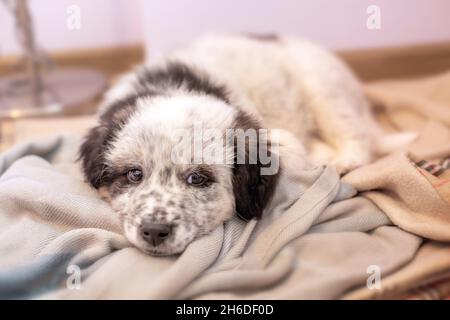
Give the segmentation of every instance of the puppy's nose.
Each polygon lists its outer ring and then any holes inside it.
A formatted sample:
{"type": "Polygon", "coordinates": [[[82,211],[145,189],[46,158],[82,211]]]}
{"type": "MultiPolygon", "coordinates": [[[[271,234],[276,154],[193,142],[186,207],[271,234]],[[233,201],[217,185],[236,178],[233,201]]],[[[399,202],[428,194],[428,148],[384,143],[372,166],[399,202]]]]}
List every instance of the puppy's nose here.
{"type": "Polygon", "coordinates": [[[146,241],[154,246],[157,246],[170,236],[171,230],[171,226],[166,224],[158,224],[147,222],[144,220],[141,224],[140,229],[141,235],[146,241]]]}

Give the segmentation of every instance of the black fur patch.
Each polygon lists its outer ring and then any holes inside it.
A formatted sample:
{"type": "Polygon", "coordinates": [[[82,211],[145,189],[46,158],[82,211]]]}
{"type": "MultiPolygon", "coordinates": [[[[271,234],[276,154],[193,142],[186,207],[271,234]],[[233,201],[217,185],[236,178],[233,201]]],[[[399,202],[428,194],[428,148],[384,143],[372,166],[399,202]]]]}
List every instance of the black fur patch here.
{"type": "Polygon", "coordinates": [[[79,158],[81,160],[85,176],[88,181],[93,187],[98,188],[103,185],[111,184],[114,180],[114,174],[111,169],[106,166],[104,156],[117,132],[122,128],[135,110],[136,106],[136,101],[140,98],[168,94],[168,91],[175,89],[182,88],[189,91],[211,95],[228,103],[227,93],[225,87],[213,83],[207,75],[195,70],[184,64],[179,62],[170,62],[165,67],[155,68],[143,68],[137,73],[138,79],[137,83],[134,83],[134,91],[124,98],[117,100],[106,107],[106,112],[102,114],[99,120],[99,125],[91,129],[87,135],[80,149],[79,158]]]}
{"type": "Polygon", "coordinates": [[[189,91],[213,96],[228,103],[228,95],[225,87],[212,81],[208,75],[181,62],[169,62],[166,66],[157,68],[145,68],[140,70],[138,74],[138,85],[144,88],[150,87],[162,93],[175,88],[183,88],[189,91]]]}
{"type": "MultiPolygon", "coordinates": [[[[271,199],[278,181],[280,169],[275,175],[261,175],[261,168],[270,166],[270,164],[266,165],[262,164],[259,158],[259,151],[256,165],[247,162],[243,164],[238,164],[235,157],[235,162],[233,170],[233,190],[235,199],[236,211],[239,217],[245,220],[249,220],[253,218],[261,219],[264,209],[271,199]]],[[[261,129],[258,121],[242,111],[240,111],[235,121],[235,129],[243,129],[244,131],[248,129],[261,129]]],[[[259,150],[260,146],[260,142],[258,137],[258,144],[257,149],[259,150]]],[[[249,148],[245,148],[247,153],[249,148]]]]}
{"type": "Polygon", "coordinates": [[[135,104],[140,95],[136,94],[114,102],[101,116],[99,120],[99,124],[89,131],[82,144],[79,151],[79,160],[81,160],[84,173],[87,180],[94,188],[98,188],[102,186],[113,182],[117,178],[111,168],[106,165],[104,156],[117,132],[123,127],[135,110],[135,104]]]}
{"type": "Polygon", "coordinates": [[[252,33],[248,33],[244,35],[251,39],[267,42],[278,42],[280,39],[278,35],[276,34],[260,34],[252,33]]]}

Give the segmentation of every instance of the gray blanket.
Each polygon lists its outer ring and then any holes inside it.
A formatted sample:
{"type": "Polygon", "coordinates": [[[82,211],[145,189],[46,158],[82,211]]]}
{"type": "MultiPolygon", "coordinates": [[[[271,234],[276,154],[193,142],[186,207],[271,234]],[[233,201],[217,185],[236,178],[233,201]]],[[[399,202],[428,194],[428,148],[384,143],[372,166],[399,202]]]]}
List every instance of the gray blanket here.
{"type": "Polygon", "coordinates": [[[107,204],[83,181],[78,166],[74,161],[78,140],[77,136],[57,136],[17,146],[0,156],[0,298],[75,299],[122,299],[219,298],[254,299],[259,298],[316,299],[339,298],[354,288],[364,286],[374,271],[379,271],[382,278],[410,262],[421,243],[421,239],[392,225],[387,216],[368,200],[357,195],[353,187],[340,181],[334,170],[328,167],[299,170],[286,170],[281,177],[281,186],[271,206],[261,221],[244,222],[236,218],[228,222],[209,235],[190,244],[184,253],[177,257],[158,258],[145,255],[132,247],[122,235],[118,219],[107,204]]]}

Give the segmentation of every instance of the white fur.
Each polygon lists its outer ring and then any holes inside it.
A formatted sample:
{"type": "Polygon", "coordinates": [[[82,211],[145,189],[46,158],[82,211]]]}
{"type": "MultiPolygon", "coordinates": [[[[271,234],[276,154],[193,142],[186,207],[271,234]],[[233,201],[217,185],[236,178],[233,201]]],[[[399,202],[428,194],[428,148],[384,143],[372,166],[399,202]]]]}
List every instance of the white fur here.
{"type": "MultiPolygon", "coordinates": [[[[114,210],[120,213],[123,221],[125,234],[132,243],[146,252],[156,255],[165,255],[178,253],[184,250],[185,246],[195,238],[211,231],[220,224],[229,219],[233,213],[234,205],[232,193],[231,168],[226,165],[214,165],[217,182],[210,188],[202,190],[187,187],[185,181],[173,174],[170,178],[170,183],[161,183],[159,174],[169,167],[179,171],[189,170],[193,166],[189,164],[174,166],[172,162],[171,155],[177,143],[172,136],[175,131],[184,128],[190,129],[195,121],[205,126],[224,131],[232,126],[236,110],[225,103],[207,96],[188,94],[182,91],[170,97],[141,98],[136,102],[137,109],[125,125],[117,134],[106,156],[106,162],[112,166],[122,166],[126,168],[138,167],[143,169],[145,179],[142,183],[126,192],[109,199],[114,210]],[[164,209],[167,213],[161,218],[154,217],[155,223],[162,223],[176,225],[170,241],[166,241],[157,248],[152,247],[138,235],[143,216],[151,214],[159,207],[164,209]],[[184,197],[190,199],[192,208],[180,209],[181,204],[189,206],[184,197]],[[208,202],[203,199],[209,193],[214,193],[214,198],[208,202]],[[150,192],[157,192],[162,198],[151,197],[150,192]],[[168,205],[171,200],[175,205],[168,205]],[[208,112],[204,112],[207,105],[208,112]],[[149,195],[142,199],[145,194],[149,195]]],[[[182,153],[190,151],[191,143],[188,150],[181,149],[182,153]]],[[[233,151],[225,150],[231,155],[233,151]]]]}
{"type": "Polygon", "coordinates": [[[265,125],[270,128],[282,128],[291,131],[304,143],[312,159],[319,164],[334,164],[341,173],[370,162],[374,151],[375,142],[380,136],[370,112],[369,105],[363,93],[361,86],[347,66],[329,52],[310,42],[291,37],[284,37],[274,42],[261,41],[237,36],[209,36],[196,41],[190,46],[174,53],[171,58],[195,64],[200,68],[213,71],[214,76],[230,88],[234,100],[242,107],[263,119],[265,125]]]}

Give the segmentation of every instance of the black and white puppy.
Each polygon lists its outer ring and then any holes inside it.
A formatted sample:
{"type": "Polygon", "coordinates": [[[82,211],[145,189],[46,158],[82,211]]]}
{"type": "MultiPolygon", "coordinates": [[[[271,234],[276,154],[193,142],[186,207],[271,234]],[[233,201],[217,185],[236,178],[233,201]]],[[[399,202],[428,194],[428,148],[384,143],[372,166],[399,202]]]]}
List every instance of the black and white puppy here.
{"type": "Polygon", "coordinates": [[[348,69],[331,54],[312,44],[297,39],[272,37],[260,39],[236,36],[205,37],[189,46],[124,77],[107,95],[101,107],[98,125],[90,130],[80,150],[80,156],[86,178],[94,188],[98,189],[120,216],[126,237],[137,247],[151,255],[168,255],[180,253],[195,239],[210,232],[236,214],[245,219],[260,218],[272,197],[279,177],[280,163],[275,157],[263,160],[261,154],[271,154],[271,138],[254,135],[245,140],[244,161],[237,161],[241,158],[237,144],[237,132],[252,130],[258,132],[265,127],[287,129],[298,137],[317,163],[333,163],[341,173],[370,161],[373,132],[368,105],[358,83],[348,69]],[[222,147],[216,154],[223,161],[197,161],[193,155],[194,142],[181,143],[179,138],[194,133],[196,126],[213,129],[215,133],[201,140],[200,149],[222,147]],[[258,151],[251,162],[249,150],[252,146],[258,151]],[[262,170],[271,167],[276,169],[264,175],[262,170]],[[176,161],[180,155],[185,161],[176,161]]]}

